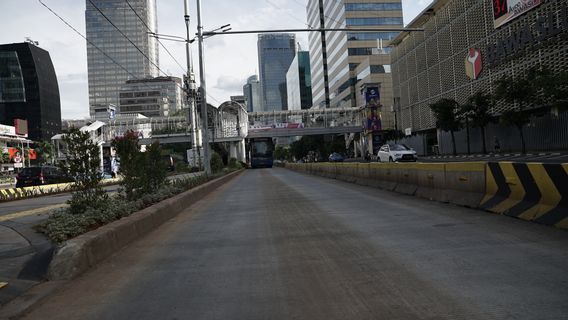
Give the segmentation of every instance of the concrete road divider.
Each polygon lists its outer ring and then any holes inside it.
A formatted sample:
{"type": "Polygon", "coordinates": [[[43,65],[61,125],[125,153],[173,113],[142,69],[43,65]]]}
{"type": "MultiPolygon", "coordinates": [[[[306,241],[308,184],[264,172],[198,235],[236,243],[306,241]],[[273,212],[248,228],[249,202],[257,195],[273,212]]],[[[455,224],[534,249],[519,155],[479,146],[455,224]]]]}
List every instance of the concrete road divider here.
{"type": "Polygon", "coordinates": [[[417,183],[418,187],[416,191],[415,195],[422,198],[443,202],[448,202],[448,195],[446,183],[446,165],[443,163],[423,163],[419,164],[416,164],[416,168],[415,173],[417,177],[417,183]]]}
{"type": "MultiPolygon", "coordinates": [[[[13,188],[5,189],[0,190],[0,202],[6,201],[10,201],[41,196],[66,192],[71,192],[74,183],[62,183],[60,184],[54,184],[35,186],[17,188],[13,188]]],[[[121,179],[106,179],[101,181],[101,185],[105,186],[108,185],[117,184],[121,179]]]]}
{"type": "MultiPolygon", "coordinates": [[[[340,180],[371,186],[437,201],[450,203],[473,208],[479,208],[492,212],[511,216],[526,220],[568,229],[568,164],[515,163],[511,162],[464,162],[458,163],[345,163],[335,165],[335,177],[340,180]]],[[[307,165],[297,164],[285,167],[302,172],[307,165]]],[[[329,164],[308,164],[311,169],[329,167],[329,164]]],[[[327,174],[316,173],[323,176],[327,174]]],[[[328,169],[322,169],[324,173],[328,169]]]]}
{"type": "Polygon", "coordinates": [[[485,179],[486,163],[482,162],[465,162],[461,163],[445,163],[445,189],[448,202],[459,205],[474,208],[478,208],[481,201],[485,193],[485,179]]]}
{"type": "Polygon", "coordinates": [[[486,210],[548,225],[553,225],[561,228],[568,229],[568,164],[515,163],[509,162],[492,162],[487,164],[486,195],[482,200],[481,207],[486,210]]]}
{"type": "Polygon", "coordinates": [[[48,270],[48,279],[53,280],[67,280],[72,279],[84,272],[129,243],[145,235],[205,196],[242,172],[241,170],[211,181],[137,212],[129,216],[67,241],[55,253],[48,270]]]}
{"type": "Polygon", "coordinates": [[[392,169],[395,175],[396,179],[396,187],[393,191],[409,195],[414,195],[418,189],[418,185],[417,164],[404,163],[406,164],[399,164],[392,169]]]}

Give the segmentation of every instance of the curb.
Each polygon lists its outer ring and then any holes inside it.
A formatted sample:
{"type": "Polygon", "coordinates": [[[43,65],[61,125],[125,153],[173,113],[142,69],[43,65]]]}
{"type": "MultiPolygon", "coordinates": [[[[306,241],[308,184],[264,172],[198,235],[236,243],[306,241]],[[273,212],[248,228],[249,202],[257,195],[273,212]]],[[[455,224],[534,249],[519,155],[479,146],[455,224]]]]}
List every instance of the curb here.
{"type": "MultiPolygon", "coordinates": [[[[63,183],[59,184],[55,184],[36,186],[25,187],[1,189],[0,192],[0,202],[6,202],[50,195],[68,192],[72,191],[73,183],[63,183]]],[[[101,181],[100,185],[104,187],[120,183],[119,179],[114,178],[101,181]]]]}
{"type": "Polygon", "coordinates": [[[50,295],[58,291],[64,284],[85,272],[130,243],[144,236],[153,230],[225,183],[242,173],[245,169],[241,169],[184,192],[139,211],[129,216],[116,221],[67,241],[56,251],[50,264],[47,277],[49,281],[36,286],[27,293],[6,304],[1,310],[0,319],[16,319],[26,314],[50,295]]]}

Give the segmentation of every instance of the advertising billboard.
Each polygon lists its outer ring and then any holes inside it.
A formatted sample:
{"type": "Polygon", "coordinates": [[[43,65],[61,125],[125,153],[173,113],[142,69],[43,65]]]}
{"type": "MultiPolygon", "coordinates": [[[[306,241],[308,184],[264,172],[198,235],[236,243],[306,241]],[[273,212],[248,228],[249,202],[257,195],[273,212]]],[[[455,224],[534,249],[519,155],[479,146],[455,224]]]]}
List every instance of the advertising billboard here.
{"type": "Polygon", "coordinates": [[[505,24],[518,17],[524,13],[540,5],[544,0],[492,0],[493,5],[494,21],[494,28],[497,28],[505,24]]]}
{"type": "Polygon", "coordinates": [[[365,130],[368,132],[374,132],[382,130],[380,115],[380,106],[381,108],[380,99],[380,92],[378,86],[369,86],[371,87],[366,87],[363,91],[365,97],[367,118],[364,124],[365,130]]]}

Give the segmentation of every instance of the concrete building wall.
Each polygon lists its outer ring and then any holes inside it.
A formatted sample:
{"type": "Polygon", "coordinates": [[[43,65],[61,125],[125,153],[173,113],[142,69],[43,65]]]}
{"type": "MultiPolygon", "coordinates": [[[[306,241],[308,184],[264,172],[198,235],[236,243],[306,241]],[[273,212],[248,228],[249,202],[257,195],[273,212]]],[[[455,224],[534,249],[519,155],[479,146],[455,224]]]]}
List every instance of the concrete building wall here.
{"type": "MultiPolygon", "coordinates": [[[[533,66],[545,66],[555,71],[568,70],[568,27],[566,1],[557,0],[547,1],[506,24],[496,27],[494,23],[493,5],[491,0],[437,0],[411,23],[407,27],[425,28],[424,32],[403,33],[393,41],[392,64],[394,97],[400,99],[400,105],[397,109],[399,128],[411,128],[417,134],[435,131],[435,119],[428,106],[442,98],[451,98],[462,104],[472,95],[477,92],[494,93],[497,80],[506,75],[511,76],[524,73],[533,66]],[[469,78],[466,73],[466,58],[471,48],[479,50],[481,54],[482,70],[476,79],[469,78]],[[507,43],[513,44],[510,48],[507,43]]],[[[498,102],[490,112],[496,116],[513,107],[510,103],[498,102]]],[[[551,149],[562,147],[551,138],[545,140],[552,142],[546,147],[551,149]]],[[[446,135],[442,132],[439,143],[442,151],[446,142],[446,135]]],[[[508,139],[509,135],[496,129],[495,134],[502,135],[502,139],[508,139]]],[[[531,127],[543,122],[535,118],[531,123],[531,127]]],[[[517,142],[510,141],[511,150],[516,148],[517,142]]],[[[547,130],[545,126],[538,130],[547,130]]]]}

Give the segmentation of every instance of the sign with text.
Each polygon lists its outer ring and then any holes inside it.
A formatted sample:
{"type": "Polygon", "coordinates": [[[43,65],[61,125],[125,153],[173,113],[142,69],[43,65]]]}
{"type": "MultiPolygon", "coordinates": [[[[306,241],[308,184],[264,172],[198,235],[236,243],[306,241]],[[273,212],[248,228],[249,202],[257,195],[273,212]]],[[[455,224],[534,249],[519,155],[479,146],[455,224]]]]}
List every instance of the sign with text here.
{"type": "Polygon", "coordinates": [[[16,134],[16,132],[15,127],[11,126],[3,125],[0,124],[0,134],[3,135],[15,136],[16,134]]]}
{"type": "Polygon", "coordinates": [[[540,0],[492,0],[493,5],[494,21],[494,28],[497,28],[505,24],[518,17],[524,13],[540,5],[544,1],[540,0]]]}

